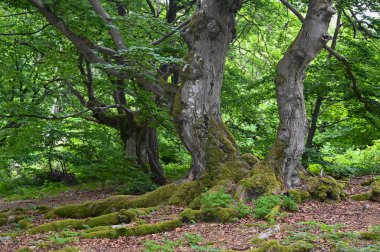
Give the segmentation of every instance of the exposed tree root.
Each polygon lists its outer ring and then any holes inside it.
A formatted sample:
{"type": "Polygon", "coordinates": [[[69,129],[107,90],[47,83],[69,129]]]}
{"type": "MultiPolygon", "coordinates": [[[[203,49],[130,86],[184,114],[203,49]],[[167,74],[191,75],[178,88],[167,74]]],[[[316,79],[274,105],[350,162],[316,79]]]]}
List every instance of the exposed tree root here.
{"type": "Polygon", "coordinates": [[[110,225],[115,225],[121,223],[129,223],[138,219],[138,216],[146,215],[150,213],[156,209],[154,208],[145,208],[141,209],[135,209],[127,210],[123,209],[118,212],[101,215],[97,217],[82,219],[69,219],[61,220],[43,224],[36,227],[29,229],[28,233],[32,234],[41,233],[52,231],[57,231],[62,230],[66,228],[81,229],[88,227],[92,228],[94,227],[110,225]]]}
{"type": "MultiPolygon", "coordinates": [[[[214,180],[209,175],[197,181],[186,182],[179,184],[171,184],[163,186],[151,192],[138,196],[113,196],[104,200],[94,201],[80,204],[61,206],[45,214],[47,218],[52,218],[57,216],[65,218],[72,218],[44,224],[30,229],[30,234],[52,231],[57,231],[67,228],[80,229],[84,227],[91,228],[82,232],[83,236],[89,238],[99,237],[116,238],[120,236],[126,236],[143,235],[172,230],[190,221],[208,221],[227,222],[234,221],[245,216],[250,211],[244,211],[244,207],[236,203],[224,206],[205,207],[202,202],[203,193],[207,190],[210,194],[222,191],[234,196],[237,200],[248,201],[263,195],[288,193],[298,204],[313,197],[322,200],[332,199],[339,200],[344,197],[343,190],[344,184],[338,182],[330,177],[303,177],[304,184],[303,188],[285,190],[282,184],[277,178],[274,171],[263,162],[255,163],[250,176],[239,180],[234,172],[230,178],[226,170],[234,170],[229,161],[223,167],[225,171],[214,180]],[[179,215],[178,219],[151,224],[141,224],[131,227],[120,226],[112,227],[112,225],[137,221],[139,215],[149,214],[153,208],[162,205],[173,205],[188,207],[179,215]]],[[[306,250],[291,250],[287,247],[276,244],[263,244],[262,248],[278,249],[272,251],[308,251],[306,250]]],[[[280,206],[275,206],[265,218],[272,223],[278,214],[280,206]]],[[[240,170],[241,162],[235,162],[238,168],[240,170]]],[[[256,161],[250,156],[252,164],[256,161]]],[[[266,250],[253,250],[257,251],[268,251],[266,250]]]]}
{"type": "Polygon", "coordinates": [[[162,232],[173,230],[178,227],[182,226],[182,223],[179,219],[173,220],[165,221],[153,224],[144,224],[133,227],[127,228],[110,229],[92,232],[84,234],[84,238],[116,238],[122,236],[140,236],[162,232]]]}

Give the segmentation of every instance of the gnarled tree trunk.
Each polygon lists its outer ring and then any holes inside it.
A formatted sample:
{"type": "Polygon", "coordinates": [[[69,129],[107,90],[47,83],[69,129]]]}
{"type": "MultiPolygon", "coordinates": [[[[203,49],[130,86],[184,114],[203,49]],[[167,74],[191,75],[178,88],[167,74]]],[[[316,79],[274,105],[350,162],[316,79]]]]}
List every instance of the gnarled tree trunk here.
{"type": "Polygon", "coordinates": [[[135,114],[131,113],[119,118],[119,129],[120,135],[124,145],[125,151],[125,157],[133,162],[137,164],[147,173],[151,173],[153,182],[157,184],[162,185],[166,183],[162,166],[160,164],[158,152],[157,133],[155,128],[152,128],[145,124],[138,124],[135,119],[135,114]]]}
{"type": "Polygon", "coordinates": [[[277,101],[279,110],[280,121],[275,142],[268,156],[265,161],[267,165],[275,169],[276,175],[284,184],[288,188],[300,184],[299,173],[299,162],[304,151],[304,142],[307,129],[307,121],[305,109],[305,104],[303,92],[303,86],[305,75],[305,70],[307,66],[319,53],[323,47],[331,38],[327,32],[331,17],[335,12],[331,0],[310,0],[307,15],[304,21],[302,28],[297,37],[278,64],[275,82],[276,82],[277,101]]]}
{"type": "Polygon", "coordinates": [[[223,1],[207,0],[197,1],[196,11],[188,27],[182,34],[188,46],[188,52],[187,61],[181,72],[181,86],[175,97],[173,108],[173,117],[180,136],[185,146],[192,156],[192,166],[188,176],[188,180],[196,180],[207,175],[214,179],[232,169],[227,167],[230,162],[234,163],[233,167],[241,176],[245,174],[239,169],[244,165],[240,160],[239,155],[234,139],[222,122],[220,110],[221,89],[223,79],[225,60],[229,46],[235,35],[235,16],[241,5],[241,0],[227,0],[223,1]]]}

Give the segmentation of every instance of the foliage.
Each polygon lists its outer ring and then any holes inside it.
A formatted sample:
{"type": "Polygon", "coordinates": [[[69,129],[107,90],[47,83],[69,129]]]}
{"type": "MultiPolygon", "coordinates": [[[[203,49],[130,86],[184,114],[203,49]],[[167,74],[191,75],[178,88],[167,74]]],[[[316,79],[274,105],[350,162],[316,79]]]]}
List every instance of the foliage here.
{"type": "Polygon", "coordinates": [[[298,211],[298,205],[294,199],[292,197],[284,195],[278,195],[280,196],[273,195],[269,195],[267,196],[263,196],[253,201],[254,206],[255,206],[253,210],[254,216],[257,218],[263,218],[270,214],[273,208],[277,206],[283,206],[286,210],[293,211],[298,211]]]}
{"type": "Polygon", "coordinates": [[[251,210],[248,206],[241,202],[237,202],[228,194],[223,190],[222,190],[214,192],[215,191],[209,191],[202,194],[200,199],[201,209],[205,211],[211,211],[219,207],[222,208],[227,208],[236,209],[241,217],[248,215],[251,211],[251,210]]]}
{"type": "Polygon", "coordinates": [[[359,149],[349,149],[342,153],[336,153],[339,151],[327,143],[322,150],[323,158],[323,162],[318,163],[309,165],[309,169],[314,173],[319,174],[322,169],[327,173],[335,177],[349,177],[373,174],[380,174],[380,159],[378,153],[380,153],[380,141],[376,140],[372,145],[359,149]]]}

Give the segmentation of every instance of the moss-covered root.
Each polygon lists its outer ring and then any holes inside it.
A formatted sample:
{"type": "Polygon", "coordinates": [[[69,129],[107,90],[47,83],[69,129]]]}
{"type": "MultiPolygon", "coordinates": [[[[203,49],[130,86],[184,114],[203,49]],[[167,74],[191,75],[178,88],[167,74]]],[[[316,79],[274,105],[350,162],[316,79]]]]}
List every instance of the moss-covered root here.
{"type": "Polygon", "coordinates": [[[333,178],[329,176],[324,176],[326,177],[307,177],[305,180],[307,188],[307,189],[310,193],[312,197],[322,201],[329,200],[340,200],[344,198],[345,197],[345,193],[343,191],[345,184],[337,181],[333,178]]]}
{"type": "Polygon", "coordinates": [[[250,201],[253,199],[263,195],[279,194],[283,187],[281,183],[277,178],[273,170],[269,167],[264,164],[264,162],[260,162],[255,165],[253,172],[252,177],[242,179],[238,184],[236,191],[235,197],[241,200],[246,201],[250,201]]]}
{"type": "Polygon", "coordinates": [[[133,227],[125,228],[109,229],[92,232],[84,234],[84,238],[117,238],[121,236],[140,236],[168,231],[174,230],[176,228],[182,226],[182,222],[179,220],[168,220],[170,221],[165,221],[153,224],[146,224],[140,225],[133,227]]]}
{"type": "Polygon", "coordinates": [[[46,214],[45,218],[52,218],[58,216],[66,218],[81,218],[92,217],[113,212],[117,212],[121,209],[153,207],[164,204],[182,205],[186,206],[188,204],[203,191],[198,182],[193,181],[180,184],[171,184],[163,186],[153,191],[140,196],[133,196],[125,195],[113,196],[104,200],[88,202],[83,204],[76,204],[63,206],[55,209],[46,214]]]}
{"type": "Polygon", "coordinates": [[[125,210],[123,209],[116,213],[112,213],[92,218],[82,219],[68,219],[56,221],[50,223],[46,223],[30,229],[28,232],[31,234],[42,233],[52,231],[57,231],[65,229],[65,228],[82,229],[86,227],[95,227],[100,226],[113,225],[121,223],[129,223],[137,220],[137,215],[148,214],[151,209],[146,209],[138,210],[140,209],[125,210]]]}
{"type": "Polygon", "coordinates": [[[189,208],[185,209],[180,215],[180,217],[181,221],[186,222],[190,222],[194,221],[198,222],[203,221],[207,222],[211,221],[222,222],[224,223],[234,221],[241,218],[241,213],[239,213],[238,209],[228,208],[216,207],[215,209],[209,210],[204,209],[196,210],[189,208]]]}
{"type": "Polygon", "coordinates": [[[287,246],[279,244],[279,242],[274,240],[270,241],[268,241],[263,243],[259,248],[250,251],[253,252],[269,252],[267,251],[276,252],[307,252],[312,250],[314,246],[304,241],[298,241],[294,243],[287,246]]]}

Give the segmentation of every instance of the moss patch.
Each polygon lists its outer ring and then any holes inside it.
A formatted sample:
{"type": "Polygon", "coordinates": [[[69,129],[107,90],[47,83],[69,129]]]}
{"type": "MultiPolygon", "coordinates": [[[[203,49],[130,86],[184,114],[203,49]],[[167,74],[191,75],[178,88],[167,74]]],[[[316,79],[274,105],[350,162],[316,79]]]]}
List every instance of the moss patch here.
{"type": "Polygon", "coordinates": [[[246,153],[241,156],[241,157],[251,168],[256,164],[260,162],[260,160],[254,155],[250,153],[246,153]]]}
{"type": "Polygon", "coordinates": [[[308,200],[312,197],[311,196],[309,192],[304,190],[296,189],[289,189],[287,193],[297,204],[299,204],[308,200]]]}
{"type": "Polygon", "coordinates": [[[227,222],[235,221],[243,216],[239,213],[238,209],[229,208],[217,207],[215,209],[209,210],[202,209],[198,210],[194,210],[190,208],[185,209],[180,215],[180,219],[184,222],[190,222],[194,221],[198,222],[203,221],[208,222],[213,221],[226,223],[227,222]]]}
{"type": "Polygon", "coordinates": [[[236,197],[241,200],[246,201],[250,201],[253,199],[263,195],[279,194],[282,189],[282,185],[277,178],[273,170],[272,170],[262,162],[256,164],[251,177],[242,179],[238,184],[236,191],[236,197]]]}
{"type": "Polygon", "coordinates": [[[258,242],[260,243],[255,245],[259,245],[259,247],[255,249],[247,251],[245,252],[269,252],[267,251],[274,252],[307,252],[312,250],[314,246],[311,244],[304,241],[298,241],[294,243],[287,246],[283,245],[281,245],[278,241],[274,240],[269,240],[271,241],[258,242]]]}
{"type": "Polygon", "coordinates": [[[351,199],[357,201],[362,201],[369,200],[371,196],[371,194],[369,193],[360,193],[362,194],[358,194],[351,196],[351,199]]]}
{"type": "Polygon", "coordinates": [[[88,233],[84,234],[84,238],[116,238],[122,236],[141,236],[145,235],[173,230],[178,227],[182,226],[182,222],[179,220],[168,220],[170,221],[165,221],[153,224],[145,224],[133,227],[127,228],[110,229],[93,232],[88,233]]]}
{"type": "Polygon", "coordinates": [[[363,232],[362,234],[361,232],[360,238],[366,240],[380,240],[380,233],[376,232],[363,232]]]}

